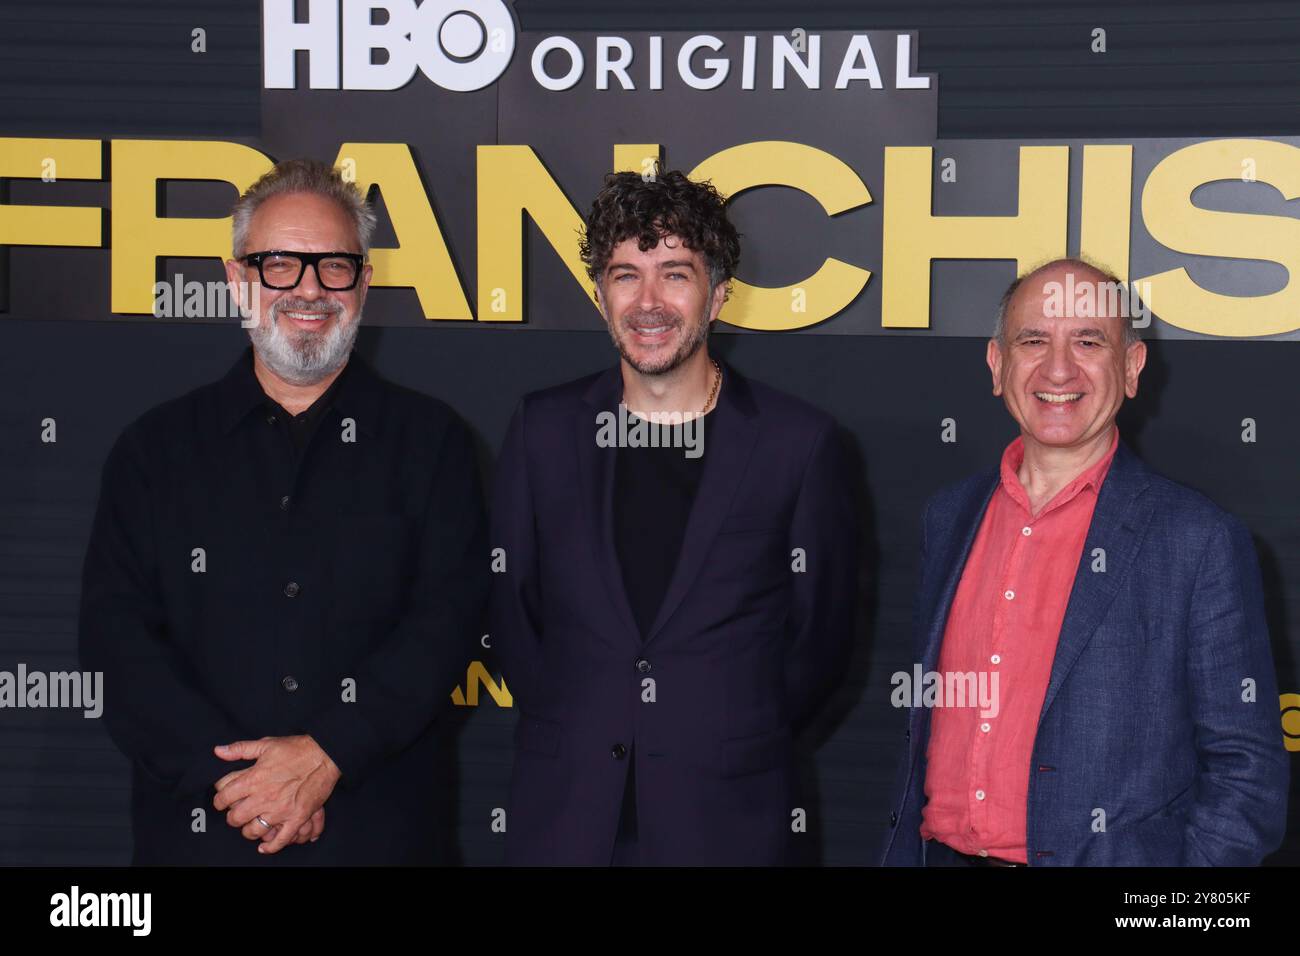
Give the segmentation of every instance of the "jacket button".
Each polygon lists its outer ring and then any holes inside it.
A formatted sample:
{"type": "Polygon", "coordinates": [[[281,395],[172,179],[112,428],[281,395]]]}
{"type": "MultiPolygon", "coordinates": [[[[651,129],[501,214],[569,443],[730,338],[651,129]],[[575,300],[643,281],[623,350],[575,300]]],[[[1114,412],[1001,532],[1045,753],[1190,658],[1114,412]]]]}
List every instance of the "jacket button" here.
{"type": "Polygon", "coordinates": [[[291,581],[284,586],[284,593],[286,597],[292,598],[299,594],[300,590],[300,586],[295,582],[291,581]]]}
{"type": "Polygon", "coordinates": [[[298,689],[299,685],[297,680],[291,675],[290,675],[283,678],[281,683],[286,692],[293,693],[298,689]]]}
{"type": "Polygon", "coordinates": [[[290,503],[290,496],[286,495],[280,499],[280,504],[281,510],[288,510],[290,503]]]}
{"type": "Polygon", "coordinates": [[[266,417],[266,422],[271,425],[276,424],[277,420],[276,416],[273,414],[271,414],[266,417]]]}
{"type": "Polygon", "coordinates": [[[611,754],[614,759],[623,759],[628,751],[622,743],[615,743],[611,749],[611,754]]]}
{"type": "Polygon", "coordinates": [[[898,821],[898,817],[896,812],[891,811],[890,818],[890,823],[891,827],[896,827],[898,821]]]}
{"type": "Polygon", "coordinates": [[[648,673],[652,670],[652,666],[648,660],[640,659],[636,663],[636,669],[643,674],[648,673]]]}
{"type": "Polygon", "coordinates": [[[911,738],[910,729],[909,727],[905,732],[905,739],[910,741],[911,738]]]}

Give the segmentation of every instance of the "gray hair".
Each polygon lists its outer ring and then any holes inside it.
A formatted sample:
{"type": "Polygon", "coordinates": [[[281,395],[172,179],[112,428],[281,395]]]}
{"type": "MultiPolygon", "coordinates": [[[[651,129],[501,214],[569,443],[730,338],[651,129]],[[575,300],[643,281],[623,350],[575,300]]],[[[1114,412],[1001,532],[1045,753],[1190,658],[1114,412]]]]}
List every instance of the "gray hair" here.
{"type": "Polygon", "coordinates": [[[1042,263],[1011,282],[1001,297],[997,309],[993,337],[1001,346],[1005,347],[1006,320],[1013,298],[1025,281],[1050,268],[1065,265],[1090,272],[1099,277],[1103,283],[1110,284],[1128,290],[1127,298],[1122,304],[1119,317],[1123,328],[1123,344],[1126,348],[1142,340],[1133,322],[1129,320],[1135,311],[1133,307],[1137,294],[1125,283],[1107,269],[1082,257],[1064,257],[1042,263]]]}
{"type": "Polygon", "coordinates": [[[232,207],[232,248],[236,259],[247,253],[246,245],[252,218],[262,203],[273,196],[297,193],[315,194],[336,202],[354,223],[361,254],[368,255],[371,238],[377,222],[375,213],[355,183],[345,179],[339,170],[321,161],[306,158],[286,160],[278,163],[244,192],[232,207]]]}

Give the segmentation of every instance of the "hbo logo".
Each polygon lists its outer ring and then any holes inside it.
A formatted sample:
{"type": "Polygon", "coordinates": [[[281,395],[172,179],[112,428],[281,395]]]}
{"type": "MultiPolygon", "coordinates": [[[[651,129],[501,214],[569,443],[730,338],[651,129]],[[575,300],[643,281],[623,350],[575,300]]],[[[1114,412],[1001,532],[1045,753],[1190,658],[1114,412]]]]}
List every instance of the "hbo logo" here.
{"type": "Polygon", "coordinates": [[[264,86],[268,89],[296,89],[295,58],[298,51],[307,52],[310,89],[390,90],[402,87],[419,71],[439,86],[453,91],[471,91],[489,86],[506,70],[514,50],[516,29],[511,8],[502,0],[425,0],[417,6],[415,0],[335,0],[309,0],[307,20],[294,20],[294,0],[263,0],[264,86]],[[371,62],[374,50],[386,52],[385,63],[371,62]]]}

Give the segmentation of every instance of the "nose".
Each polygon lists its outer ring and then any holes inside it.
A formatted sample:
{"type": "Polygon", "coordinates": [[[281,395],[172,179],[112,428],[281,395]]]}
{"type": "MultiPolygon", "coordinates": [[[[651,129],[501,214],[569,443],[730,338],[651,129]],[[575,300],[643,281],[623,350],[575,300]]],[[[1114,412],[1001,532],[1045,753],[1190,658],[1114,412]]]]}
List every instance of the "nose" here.
{"type": "Polygon", "coordinates": [[[311,301],[321,298],[324,293],[314,266],[306,265],[298,285],[294,291],[299,297],[311,301]]]}
{"type": "Polygon", "coordinates": [[[1059,339],[1053,341],[1050,347],[1050,351],[1042,370],[1048,379],[1054,383],[1061,384],[1071,379],[1076,375],[1078,367],[1073,354],[1071,341],[1067,339],[1059,339]]]}
{"type": "Polygon", "coordinates": [[[658,312],[662,306],[662,296],[657,275],[651,275],[644,281],[640,283],[640,295],[638,299],[638,308],[644,312],[658,312]]]}

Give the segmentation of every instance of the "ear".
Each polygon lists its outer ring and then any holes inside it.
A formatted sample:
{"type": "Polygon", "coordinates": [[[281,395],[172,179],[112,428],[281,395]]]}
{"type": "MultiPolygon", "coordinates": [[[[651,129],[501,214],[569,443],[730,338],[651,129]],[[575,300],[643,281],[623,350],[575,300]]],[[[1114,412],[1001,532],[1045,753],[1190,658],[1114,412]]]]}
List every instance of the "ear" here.
{"type": "Polygon", "coordinates": [[[366,263],[363,267],[359,280],[357,290],[359,302],[364,303],[373,275],[373,267],[370,263],[366,263]]]}
{"type": "Polygon", "coordinates": [[[596,306],[602,318],[608,326],[609,323],[609,317],[602,289],[601,282],[595,281],[595,288],[596,306]]]}
{"type": "Polygon", "coordinates": [[[254,308],[255,295],[254,288],[259,283],[255,277],[251,282],[246,278],[247,272],[244,263],[233,259],[224,261],[224,269],[227,280],[229,292],[238,307],[241,319],[241,326],[247,328],[250,320],[256,321],[255,313],[259,310],[254,308]]]}
{"type": "Polygon", "coordinates": [[[711,298],[709,317],[709,323],[716,321],[727,298],[727,290],[728,280],[725,280],[717,285],[713,290],[711,298]]]}
{"type": "Polygon", "coordinates": [[[1139,377],[1145,365],[1147,354],[1147,347],[1145,342],[1140,340],[1127,347],[1125,357],[1125,391],[1126,397],[1132,399],[1137,395],[1139,377]]]}
{"type": "Polygon", "coordinates": [[[993,394],[999,397],[1002,393],[1002,372],[1004,356],[999,341],[995,338],[989,338],[986,350],[986,361],[992,375],[993,394]]]}

